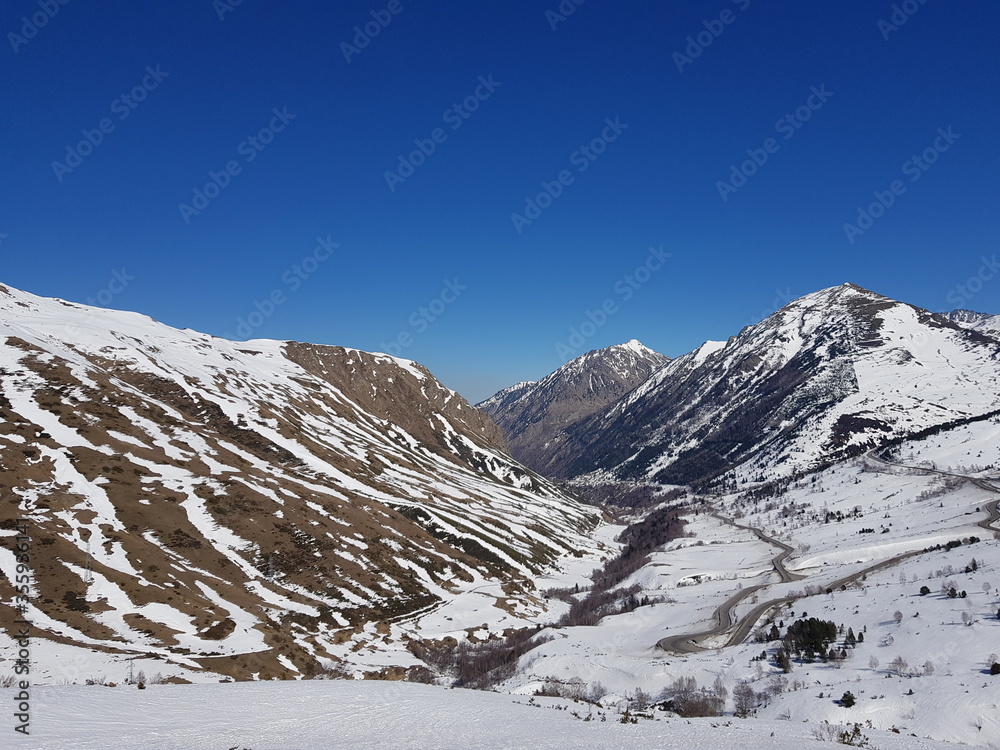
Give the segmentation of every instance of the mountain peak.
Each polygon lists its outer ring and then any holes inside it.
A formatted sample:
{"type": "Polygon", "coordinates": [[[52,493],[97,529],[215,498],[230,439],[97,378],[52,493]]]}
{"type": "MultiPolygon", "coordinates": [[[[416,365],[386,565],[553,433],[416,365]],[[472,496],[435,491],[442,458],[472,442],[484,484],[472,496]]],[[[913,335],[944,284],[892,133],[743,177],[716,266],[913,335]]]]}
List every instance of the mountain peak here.
{"type": "Polygon", "coordinates": [[[852,282],[846,282],[841,284],[816,291],[803,296],[789,304],[793,305],[798,301],[813,300],[847,299],[862,297],[877,301],[894,301],[889,298],[879,294],[852,282]]]}
{"type": "Polygon", "coordinates": [[[632,339],[621,344],[610,346],[609,349],[626,349],[644,354],[654,351],[640,342],[638,339],[632,339]]]}
{"type": "Polygon", "coordinates": [[[708,344],[669,363],[618,403],[591,417],[585,428],[574,432],[551,461],[564,463],[568,477],[604,470],[624,479],[684,485],[725,474],[744,480],[807,469],[826,461],[856,455],[895,437],[1000,408],[995,387],[1000,345],[991,331],[969,330],[913,305],[899,302],[850,283],[806,294],[755,325],[747,327],[724,345],[708,344]]]}
{"type": "Polygon", "coordinates": [[[503,390],[478,405],[496,422],[503,432],[512,455],[528,467],[547,475],[560,475],[561,467],[551,464],[550,456],[564,438],[564,431],[623,397],[649,378],[651,374],[670,361],[668,357],[648,348],[635,338],[624,343],[590,351],[572,360],[536,383],[522,383],[503,390]]]}

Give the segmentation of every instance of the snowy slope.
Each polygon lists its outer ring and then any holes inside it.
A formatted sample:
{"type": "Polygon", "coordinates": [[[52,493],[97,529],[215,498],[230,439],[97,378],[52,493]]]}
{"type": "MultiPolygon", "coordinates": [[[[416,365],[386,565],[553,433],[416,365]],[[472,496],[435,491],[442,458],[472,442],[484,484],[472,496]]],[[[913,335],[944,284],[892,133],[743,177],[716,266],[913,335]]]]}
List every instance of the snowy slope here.
{"type": "MultiPolygon", "coordinates": [[[[45,750],[79,750],[114,747],[160,750],[215,750],[228,747],[268,750],[356,749],[459,750],[526,750],[683,748],[689,750],[724,747],[781,750],[830,747],[817,742],[807,725],[785,721],[643,720],[636,724],[620,724],[617,714],[558,699],[516,699],[498,694],[457,691],[413,684],[320,681],[289,684],[251,683],[224,685],[154,686],[142,692],[131,688],[48,688],[37,691],[37,728],[25,746],[45,750]]],[[[943,749],[955,745],[870,731],[879,749],[943,749]]]]}
{"type": "MultiPolygon", "coordinates": [[[[799,578],[783,583],[772,562],[780,548],[705,512],[688,518],[688,537],[672,541],[653,554],[651,562],[620,585],[641,585],[641,594],[662,602],[604,618],[597,626],[547,629],[554,638],[522,657],[519,672],[504,687],[525,696],[544,686],[581,684],[585,693],[601,687],[604,705],[626,704],[638,689],[655,698],[680,678],[692,678],[707,689],[717,680],[729,692],[724,711],[734,711],[733,690],[743,684],[768,697],[755,713],[767,722],[784,719],[794,725],[872,721],[871,746],[884,747],[885,731],[989,747],[1000,734],[1000,677],[987,674],[990,662],[998,660],[1000,540],[980,525],[988,520],[987,505],[1000,496],[953,477],[885,465],[869,457],[858,457],[792,481],[746,486],[742,492],[703,498],[725,517],[762,531],[793,550],[786,566],[799,578]],[[796,662],[786,675],[771,661],[779,643],[756,640],[756,633],[809,616],[832,621],[864,636],[843,662],[796,662]],[[668,652],[653,645],[670,635],[685,641],[716,626],[716,609],[729,599],[743,595],[730,612],[734,622],[749,624],[744,636],[731,643],[735,626],[714,637],[699,636],[693,653],[668,652]],[[847,710],[836,702],[848,689],[858,697],[858,705],[847,710]],[[890,675],[890,665],[899,656],[909,663],[903,675],[890,675]],[[941,592],[953,586],[969,595],[952,598],[941,592]],[[753,661],[765,650],[768,660],[753,661]]],[[[893,461],[992,478],[1000,477],[1000,416],[901,443],[893,452],[893,461]]],[[[557,585],[572,586],[575,580],[565,576],[557,585]]]]}
{"type": "MultiPolygon", "coordinates": [[[[141,315],[90,308],[0,287],[0,482],[5,488],[0,511],[0,533],[13,534],[14,519],[27,518],[34,547],[32,566],[37,581],[29,615],[48,639],[129,655],[144,654],[239,676],[308,673],[345,643],[358,648],[387,638],[370,624],[411,614],[478,586],[506,584],[530,599],[533,576],[569,554],[593,548],[588,536],[598,517],[507,457],[499,431],[488,419],[414,362],[348,349],[264,340],[237,343],[170,328],[141,315]]],[[[15,559],[7,548],[0,550],[0,619],[10,623],[15,559]]]]}
{"type": "Polygon", "coordinates": [[[848,283],[799,298],[762,322],[746,329],[722,346],[714,343],[670,362],[625,397],[590,418],[569,427],[552,461],[565,465],[570,476],[602,471],[621,478],[684,484],[728,473],[738,481],[779,474],[788,475],[930,427],[975,416],[1000,408],[1000,342],[921,309],[888,299],[848,283]]]}

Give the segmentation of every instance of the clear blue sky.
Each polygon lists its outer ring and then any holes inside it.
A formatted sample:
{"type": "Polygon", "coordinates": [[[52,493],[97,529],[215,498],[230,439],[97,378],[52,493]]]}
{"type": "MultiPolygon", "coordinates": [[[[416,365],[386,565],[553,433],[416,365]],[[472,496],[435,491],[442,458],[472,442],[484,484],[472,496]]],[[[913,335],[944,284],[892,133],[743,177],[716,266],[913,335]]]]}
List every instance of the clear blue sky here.
{"type": "Polygon", "coordinates": [[[997,95],[1000,7],[994,2],[909,1],[903,25],[889,2],[771,3],[755,0],[666,3],[588,0],[560,18],[558,0],[486,2],[423,0],[265,3],[261,0],[164,2],[8,0],[0,13],[0,139],[0,281],[35,293],[142,312],[171,325],[222,335],[292,339],[398,352],[425,365],[473,401],[518,380],[539,378],[572,354],[634,338],[671,356],[734,333],[789,298],[847,281],[936,310],[964,307],[1000,313],[1000,279],[980,261],[1000,252],[1000,99],[997,95]],[[878,191],[890,205],[860,235],[845,228],[878,191]],[[544,189],[559,195],[528,215],[525,201],[544,189]],[[754,156],[763,164],[747,164],[745,185],[731,170],[754,156]],[[569,335],[610,301],[581,338],[569,335]],[[354,38],[365,25],[378,36],[354,38]]]}

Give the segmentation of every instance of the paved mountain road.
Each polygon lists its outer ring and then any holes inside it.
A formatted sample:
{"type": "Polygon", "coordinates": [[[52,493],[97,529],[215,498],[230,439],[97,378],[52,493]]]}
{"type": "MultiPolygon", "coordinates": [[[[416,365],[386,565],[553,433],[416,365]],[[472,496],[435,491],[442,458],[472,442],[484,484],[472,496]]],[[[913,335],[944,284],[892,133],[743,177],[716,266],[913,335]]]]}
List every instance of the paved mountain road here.
{"type": "MultiPolygon", "coordinates": [[[[745,598],[769,585],[761,584],[740,590],[715,610],[716,626],[704,631],[668,636],[658,641],[656,645],[660,649],[680,654],[699,653],[710,649],[700,645],[701,641],[721,635],[732,630],[724,646],[735,645],[744,641],[761,617],[769,610],[795,601],[799,596],[786,596],[769,600],[756,606],[740,621],[736,622],[732,610],[745,598]]],[[[800,580],[805,576],[787,570],[784,563],[793,551],[792,547],[769,536],[759,529],[738,524],[713,511],[712,515],[738,528],[751,531],[760,539],[778,547],[783,551],[773,559],[774,568],[784,582],[800,580]]],[[[923,553],[921,549],[892,557],[826,584],[824,588],[835,589],[856,582],[869,574],[895,565],[903,560],[923,553]]],[[[893,466],[964,479],[987,492],[1000,493],[1000,489],[987,480],[932,469],[890,463],[873,455],[874,451],[865,456],[886,466],[893,466]]],[[[998,531],[995,525],[1000,519],[1000,500],[994,500],[984,505],[988,518],[976,524],[989,531],[998,531]]]]}

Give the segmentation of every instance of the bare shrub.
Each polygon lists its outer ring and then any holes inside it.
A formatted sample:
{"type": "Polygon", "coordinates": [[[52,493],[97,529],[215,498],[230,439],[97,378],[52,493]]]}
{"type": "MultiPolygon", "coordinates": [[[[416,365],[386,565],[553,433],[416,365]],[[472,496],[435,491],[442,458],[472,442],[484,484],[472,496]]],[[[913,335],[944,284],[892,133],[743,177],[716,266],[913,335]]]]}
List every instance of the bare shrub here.
{"type": "Polygon", "coordinates": [[[541,628],[526,628],[510,632],[504,637],[473,644],[466,641],[459,643],[440,643],[410,642],[410,651],[431,667],[448,676],[453,680],[455,686],[476,689],[487,690],[513,676],[520,657],[543,643],[553,639],[549,636],[535,638],[541,628]]]}
{"type": "Polygon", "coordinates": [[[772,696],[776,696],[785,692],[788,687],[788,679],[780,674],[771,674],[768,678],[767,692],[772,696]]]}
{"type": "Polygon", "coordinates": [[[324,680],[349,680],[353,679],[353,673],[348,670],[342,663],[333,661],[320,665],[311,679],[324,680]]]}
{"type": "Polygon", "coordinates": [[[584,681],[578,677],[573,677],[566,680],[560,680],[553,677],[548,677],[542,686],[535,691],[534,695],[544,697],[557,697],[575,700],[589,700],[592,691],[584,681]]]}
{"type": "Polygon", "coordinates": [[[828,723],[825,721],[811,729],[812,736],[818,741],[837,742],[840,731],[840,727],[828,723]]]}
{"type": "Polygon", "coordinates": [[[733,688],[734,712],[737,717],[747,717],[754,713],[757,705],[756,694],[754,690],[749,684],[742,683],[733,688]]]}
{"type": "Polygon", "coordinates": [[[700,689],[694,677],[680,677],[660,694],[660,700],[664,707],[684,717],[693,717],[716,716],[721,715],[724,705],[724,698],[713,689],[700,689]]]}
{"type": "Polygon", "coordinates": [[[590,685],[587,698],[591,703],[599,703],[604,696],[607,695],[607,690],[600,681],[596,681],[590,685]]]}
{"type": "Polygon", "coordinates": [[[900,655],[895,658],[888,666],[887,671],[894,676],[905,676],[909,674],[909,665],[907,660],[900,655]]]}

